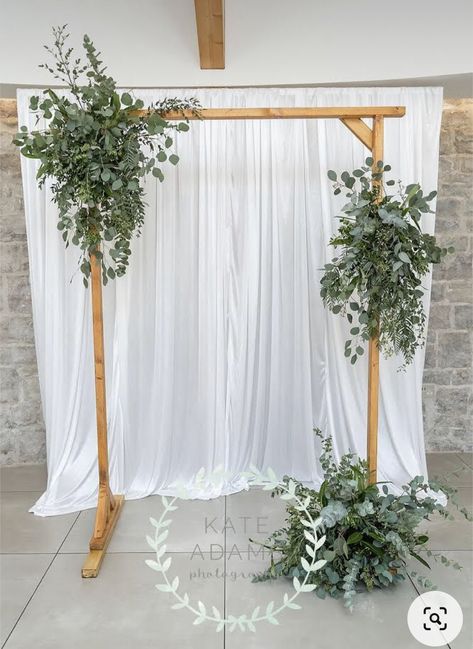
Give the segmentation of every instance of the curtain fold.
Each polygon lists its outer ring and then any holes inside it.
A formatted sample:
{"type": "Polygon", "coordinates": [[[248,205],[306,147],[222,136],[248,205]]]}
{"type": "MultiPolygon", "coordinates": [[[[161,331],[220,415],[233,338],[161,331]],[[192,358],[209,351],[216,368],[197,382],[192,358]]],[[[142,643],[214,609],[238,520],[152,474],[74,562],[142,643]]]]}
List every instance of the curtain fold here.
{"type": "MultiPolygon", "coordinates": [[[[244,484],[239,475],[250,463],[318,485],[322,473],[314,455],[319,450],[312,429],[316,427],[333,436],[336,456],[350,450],[366,455],[367,358],[351,367],[343,353],[348,327],[342,318],[325,311],[318,292],[322,266],[334,255],[326,244],[337,228],[336,216],[343,200],[333,196],[326,170],[351,169],[361,164],[369,153],[338,120],[309,120],[192,122],[191,131],[176,138],[180,164],[167,170],[163,185],[148,177],[145,182],[147,206],[143,235],[132,242],[132,261],[126,276],[104,287],[104,304],[109,440],[112,489],[132,499],[155,493],[173,494],[175,481],[189,482],[201,467],[211,470],[222,464],[230,477],[220,488],[195,491],[195,497],[207,498],[240,490],[244,484]]],[[[54,515],[96,506],[97,470],[90,295],[83,287],[77,265],[78,249],[64,249],[49,186],[40,191],[36,185],[37,161],[22,159],[36,348],[47,439],[48,488],[31,510],[38,515],[54,515]]],[[[428,190],[436,189],[442,93],[439,88],[265,89],[135,90],[146,104],[168,96],[196,96],[205,107],[406,105],[406,117],[385,121],[385,161],[391,163],[393,176],[408,183],[419,181],[428,190]]],[[[424,354],[422,349],[406,372],[398,372],[399,359],[381,360],[379,479],[401,484],[415,474],[425,474],[421,394],[424,354]]],[[[36,118],[28,113],[29,96],[42,91],[18,91],[19,123],[34,128],[36,118]]],[[[434,216],[425,217],[423,227],[433,232],[434,216]]]]}

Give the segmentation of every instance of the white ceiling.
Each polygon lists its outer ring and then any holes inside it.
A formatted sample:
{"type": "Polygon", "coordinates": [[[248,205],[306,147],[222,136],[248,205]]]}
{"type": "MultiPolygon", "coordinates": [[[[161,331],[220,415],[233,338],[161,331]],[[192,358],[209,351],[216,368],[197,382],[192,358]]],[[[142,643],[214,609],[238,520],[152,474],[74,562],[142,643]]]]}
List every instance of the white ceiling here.
{"type": "Polygon", "coordinates": [[[110,70],[120,85],[137,87],[259,85],[324,85],[415,80],[423,78],[455,77],[471,88],[471,78],[462,76],[473,72],[472,30],[473,20],[473,2],[469,0],[398,0],[389,3],[382,0],[226,0],[226,69],[201,71],[199,67],[193,0],[17,0],[2,3],[0,34],[0,83],[31,86],[52,83],[49,75],[36,66],[45,59],[43,43],[51,43],[51,25],[68,23],[75,45],[79,44],[81,35],[87,31],[102,51],[110,70]]]}

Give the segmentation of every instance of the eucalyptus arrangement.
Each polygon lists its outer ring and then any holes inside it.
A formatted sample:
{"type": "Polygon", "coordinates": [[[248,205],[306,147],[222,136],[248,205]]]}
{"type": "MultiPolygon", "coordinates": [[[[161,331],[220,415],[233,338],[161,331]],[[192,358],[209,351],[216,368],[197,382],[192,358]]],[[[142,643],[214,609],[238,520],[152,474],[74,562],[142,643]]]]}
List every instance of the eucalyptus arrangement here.
{"type": "Polygon", "coordinates": [[[91,270],[90,254],[101,260],[103,283],[125,273],[129,262],[131,237],[140,234],[145,212],[144,192],[141,179],[150,172],[162,182],[164,178],[162,163],[177,164],[179,157],[172,152],[173,133],[187,131],[190,127],[185,119],[179,122],[169,122],[162,116],[168,111],[192,110],[198,115],[198,103],[195,98],[184,100],[172,98],[150,105],[144,112],[144,103],[127,92],[118,94],[115,80],[108,75],[97,50],[87,34],[83,38],[86,61],[82,62],[67,45],[68,34],[65,26],[53,29],[54,45],[46,48],[54,63],[41,65],[61,83],[70,91],[66,97],[48,88],[41,96],[31,97],[30,109],[38,114],[37,124],[43,117],[47,122],[47,128],[30,131],[23,125],[13,141],[24,156],[41,161],[37,176],[41,187],[47,178],[53,177],[52,194],[59,211],[58,227],[67,246],[71,242],[82,250],[79,263],[86,288],[91,270]]]}
{"type": "Polygon", "coordinates": [[[431,213],[430,204],[436,196],[435,190],[425,196],[419,184],[410,184],[405,187],[398,181],[396,193],[390,195],[385,189],[396,184],[394,180],[384,181],[384,175],[392,169],[380,161],[373,172],[373,158],[367,158],[365,165],[351,173],[344,171],[339,178],[334,171],[328,171],[328,177],[333,183],[335,196],[345,191],[349,201],[342,209],[341,224],[337,234],[330,241],[330,245],[342,252],[325,265],[321,285],[321,296],[326,306],[335,314],[345,315],[352,327],[350,331],[351,337],[345,342],[345,355],[353,365],[364,352],[363,343],[376,336],[380,350],[386,357],[400,352],[406,365],[412,362],[417,349],[424,344],[425,314],[422,301],[425,290],[422,285],[422,278],[426,276],[432,264],[440,263],[444,256],[454,249],[438,247],[435,237],[422,231],[420,221],[422,215],[431,213]]]}
{"type": "MultiPolygon", "coordinates": [[[[388,587],[405,580],[408,574],[408,561],[412,557],[429,569],[429,558],[458,570],[462,567],[439,553],[435,553],[428,549],[428,535],[417,528],[434,513],[449,519],[454,518],[447,508],[429,495],[429,491],[443,491],[449,503],[454,505],[467,520],[472,520],[470,513],[458,505],[455,499],[456,489],[447,484],[440,484],[434,481],[426,482],[422,476],[417,476],[403,487],[400,495],[391,494],[385,483],[380,491],[377,484],[369,484],[368,464],[351,453],[343,456],[338,465],[334,462],[331,438],[323,439],[321,431],[317,429],[316,434],[322,441],[321,465],[324,475],[324,480],[319,490],[313,490],[296,481],[295,495],[307,503],[307,510],[313,519],[320,518],[325,541],[320,556],[327,562],[321,569],[308,575],[308,582],[316,585],[316,594],[321,598],[328,596],[343,599],[346,606],[352,609],[357,592],[362,588],[368,589],[388,587]]],[[[287,503],[287,526],[274,532],[263,545],[271,552],[271,562],[266,571],[256,576],[254,581],[264,581],[282,576],[304,578],[306,574],[301,566],[301,558],[311,561],[307,548],[307,529],[304,524],[304,515],[296,505],[287,503]]],[[[412,570],[409,574],[423,587],[430,589],[434,587],[430,580],[412,570]]],[[[285,484],[289,484],[289,478],[285,478],[285,484]]],[[[279,493],[276,489],[273,496],[279,493]]]]}

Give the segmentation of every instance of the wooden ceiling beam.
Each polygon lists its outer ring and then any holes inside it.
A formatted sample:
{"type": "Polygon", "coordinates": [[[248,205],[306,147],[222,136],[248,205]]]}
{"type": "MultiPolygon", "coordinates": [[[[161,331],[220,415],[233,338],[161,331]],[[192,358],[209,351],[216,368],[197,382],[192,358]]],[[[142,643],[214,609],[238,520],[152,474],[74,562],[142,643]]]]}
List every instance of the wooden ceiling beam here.
{"type": "Polygon", "coordinates": [[[224,0],[194,0],[195,7],[200,63],[201,69],[225,69],[225,63],[224,13],[224,0]]]}

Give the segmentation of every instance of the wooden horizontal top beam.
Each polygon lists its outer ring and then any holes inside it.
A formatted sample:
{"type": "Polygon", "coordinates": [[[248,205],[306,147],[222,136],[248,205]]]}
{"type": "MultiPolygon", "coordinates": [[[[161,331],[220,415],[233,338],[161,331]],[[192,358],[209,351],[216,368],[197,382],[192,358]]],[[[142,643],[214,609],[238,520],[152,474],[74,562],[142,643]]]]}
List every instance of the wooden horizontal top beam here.
{"type": "MultiPolygon", "coordinates": [[[[407,109],[403,106],[370,106],[368,107],[306,107],[274,108],[203,108],[199,110],[200,118],[208,120],[279,119],[286,119],[349,118],[371,118],[378,116],[389,118],[399,118],[405,115],[407,109]]],[[[4,117],[8,114],[16,117],[16,99],[0,99],[0,112],[4,117]]],[[[191,110],[183,112],[168,113],[164,116],[170,120],[178,120],[184,117],[191,120],[198,119],[191,110]]],[[[146,110],[136,111],[141,115],[148,114],[146,110]]]]}
{"type": "MultiPolygon", "coordinates": [[[[371,118],[378,116],[389,118],[404,117],[406,110],[404,106],[384,106],[376,107],[370,106],[368,107],[334,107],[254,108],[203,108],[199,110],[197,115],[192,111],[188,110],[181,112],[168,112],[162,116],[168,120],[178,120],[184,117],[188,119],[221,120],[271,119],[306,119],[341,118],[371,118]]],[[[147,110],[137,111],[137,114],[143,115],[148,114],[147,110]]]]}

